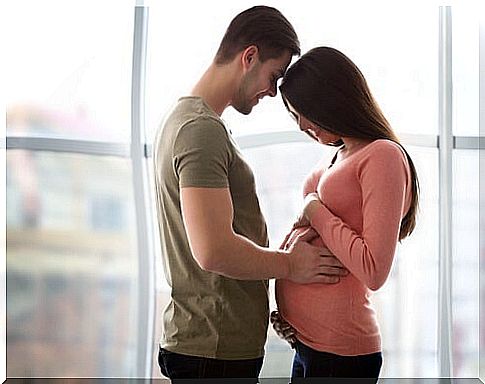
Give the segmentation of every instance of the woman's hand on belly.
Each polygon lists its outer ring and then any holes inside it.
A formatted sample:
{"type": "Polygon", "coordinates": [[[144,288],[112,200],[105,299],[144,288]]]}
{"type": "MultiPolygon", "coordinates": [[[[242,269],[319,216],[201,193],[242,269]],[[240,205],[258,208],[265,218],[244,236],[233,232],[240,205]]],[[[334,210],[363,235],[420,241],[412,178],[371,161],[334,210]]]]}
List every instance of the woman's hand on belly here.
{"type": "Polygon", "coordinates": [[[302,227],[293,228],[287,235],[280,246],[280,250],[281,249],[287,250],[294,244],[297,239],[310,243],[319,236],[317,232],[310,226],[306,226],[302,227]]]}
{"type": "Polygon", "coordinates": [[[321,274],[328,278],[323,282],[327,284],[338,283],[341,277],[347,276],[349,272],[339,260],[326,248],[317,232],[311,227],[301,227],[292,230],[286,237],[280,247],[280,249],[288,250],[296,241],[302,241],[307,242],[315,246],[318,246],[327,251],[321,254],[321,265],[325,267],[325,271],[321,274]]]}
{"type": "Polygon", "coordinates": [[[274,311],[271,313],[270,320],[274,329],[278,336],[288,342],[292,347],[296,342],[296,331],[288,322],[284,320],[280,313],[278,311],[274,311]]]}

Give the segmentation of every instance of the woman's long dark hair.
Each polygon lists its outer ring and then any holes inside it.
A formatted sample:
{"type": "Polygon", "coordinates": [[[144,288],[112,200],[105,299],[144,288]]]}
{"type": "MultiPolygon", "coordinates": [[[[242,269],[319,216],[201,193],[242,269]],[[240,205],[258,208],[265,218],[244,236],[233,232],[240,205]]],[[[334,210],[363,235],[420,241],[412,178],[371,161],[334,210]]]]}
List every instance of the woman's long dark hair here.
{"type": "MultiPolygon", "coordinates": [[[[318,126],[342,137],[352,137],[370,140],[387,139],[397,143],[405,153],[410,167],[412,183],[412,196],[410,208],[401,222],[399,240],[403,239],[412,233],[415,227],[419,201],[419,184],[416,170],[412,160],[405,148],[402,146],[372,95],[365,79],[358,67],[342,53],[335,49],[328,47],[317,47],[306,53],[288,69],[279,88],[286,106],[286,99],[299,113],[318,126]]],[[[332,145],[342,145],[344,141],[340,140],[332,145]]]]}

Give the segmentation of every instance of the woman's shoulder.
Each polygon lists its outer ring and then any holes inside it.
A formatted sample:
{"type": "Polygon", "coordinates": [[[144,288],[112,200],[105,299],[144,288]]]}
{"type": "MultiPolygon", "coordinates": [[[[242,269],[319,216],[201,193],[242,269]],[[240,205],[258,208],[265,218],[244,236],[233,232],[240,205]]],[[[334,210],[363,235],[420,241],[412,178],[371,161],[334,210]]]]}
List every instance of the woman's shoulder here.
{"type": "Polygon", "coordinates": [[[404,151],[401,145],[391,140],[385,139],[377,139],[370,143],[367,147],[369,149],[367,152],[368,156],[380,158],[405,158],[406,156],[404,151]]]}
{"type": "Polygon", "coordinates": [[[401,169],[409,169],[408,160],[403,148],[397,143],[391,140],[385,139],[379,139],[373,141],[364,148],[358,162],[357,168],[361,171],[365,169],[375,169],[376,172],[394,169],[394,170],[401,169]]]}

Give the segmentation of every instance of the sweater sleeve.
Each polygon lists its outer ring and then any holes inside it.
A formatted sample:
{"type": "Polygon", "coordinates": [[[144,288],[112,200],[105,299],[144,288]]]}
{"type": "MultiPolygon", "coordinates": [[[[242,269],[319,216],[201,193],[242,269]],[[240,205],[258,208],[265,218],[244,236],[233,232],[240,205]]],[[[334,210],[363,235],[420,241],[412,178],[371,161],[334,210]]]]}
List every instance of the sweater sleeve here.
{"type": "Polygon", "coordinates": [[[362,207],[363,227],[362,234],[358,233],[330,211],[323,203],[312,217],[311,223],[321,237],[327,247],[355,277],[372,290],[378,290],[387,279],[392,263],[398,239],[401,220],[406,201],[408,173],[408,164],[400,148],[396,144],[377,145],[362,158],[356,168],[357,177],[361,185],[362,195],[362,207]]]}

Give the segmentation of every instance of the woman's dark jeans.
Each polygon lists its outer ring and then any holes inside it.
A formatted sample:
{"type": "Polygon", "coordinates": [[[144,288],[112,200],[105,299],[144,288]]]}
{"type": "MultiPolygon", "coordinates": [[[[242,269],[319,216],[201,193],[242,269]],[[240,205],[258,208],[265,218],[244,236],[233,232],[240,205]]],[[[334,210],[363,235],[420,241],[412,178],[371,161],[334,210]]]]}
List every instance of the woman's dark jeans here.
{"type": "MultiPolygon", "coordinates": [[[[177,379],[198,379],[231,378],[238,379],[236,383],[256,383],[262,367],[263,361],[263,357],[255,359],[243,360],[224,360],[185,355],[176,353],[160,348],[158,358],[158,362],[163,375],[172,379],[172,383],[178,383],[177,379]]],[[[180,383],[190,383],[190,381],[184,380],[180,383]]],[[[217,382],[229,382],[226,380],[217,382]]],[[[198,383],[200,381],[193,381],[198,383]]]]}
{"type": "MultiPolygon", "coordinates": [[[[324,378],[328,377],[337,378],[356,378],[355,383],[376,383],[382,364],[382,355],[380,352],[366,355],[350,356],[342,356],[330,353],[317,351],[305,345],[298,340],[295,345],[296,354],[293,361],[292,376],[292,383],[298,383],[300,378],[324,378]]],[[[306,382],[301,380],[299,382],[306,382]]]]}

